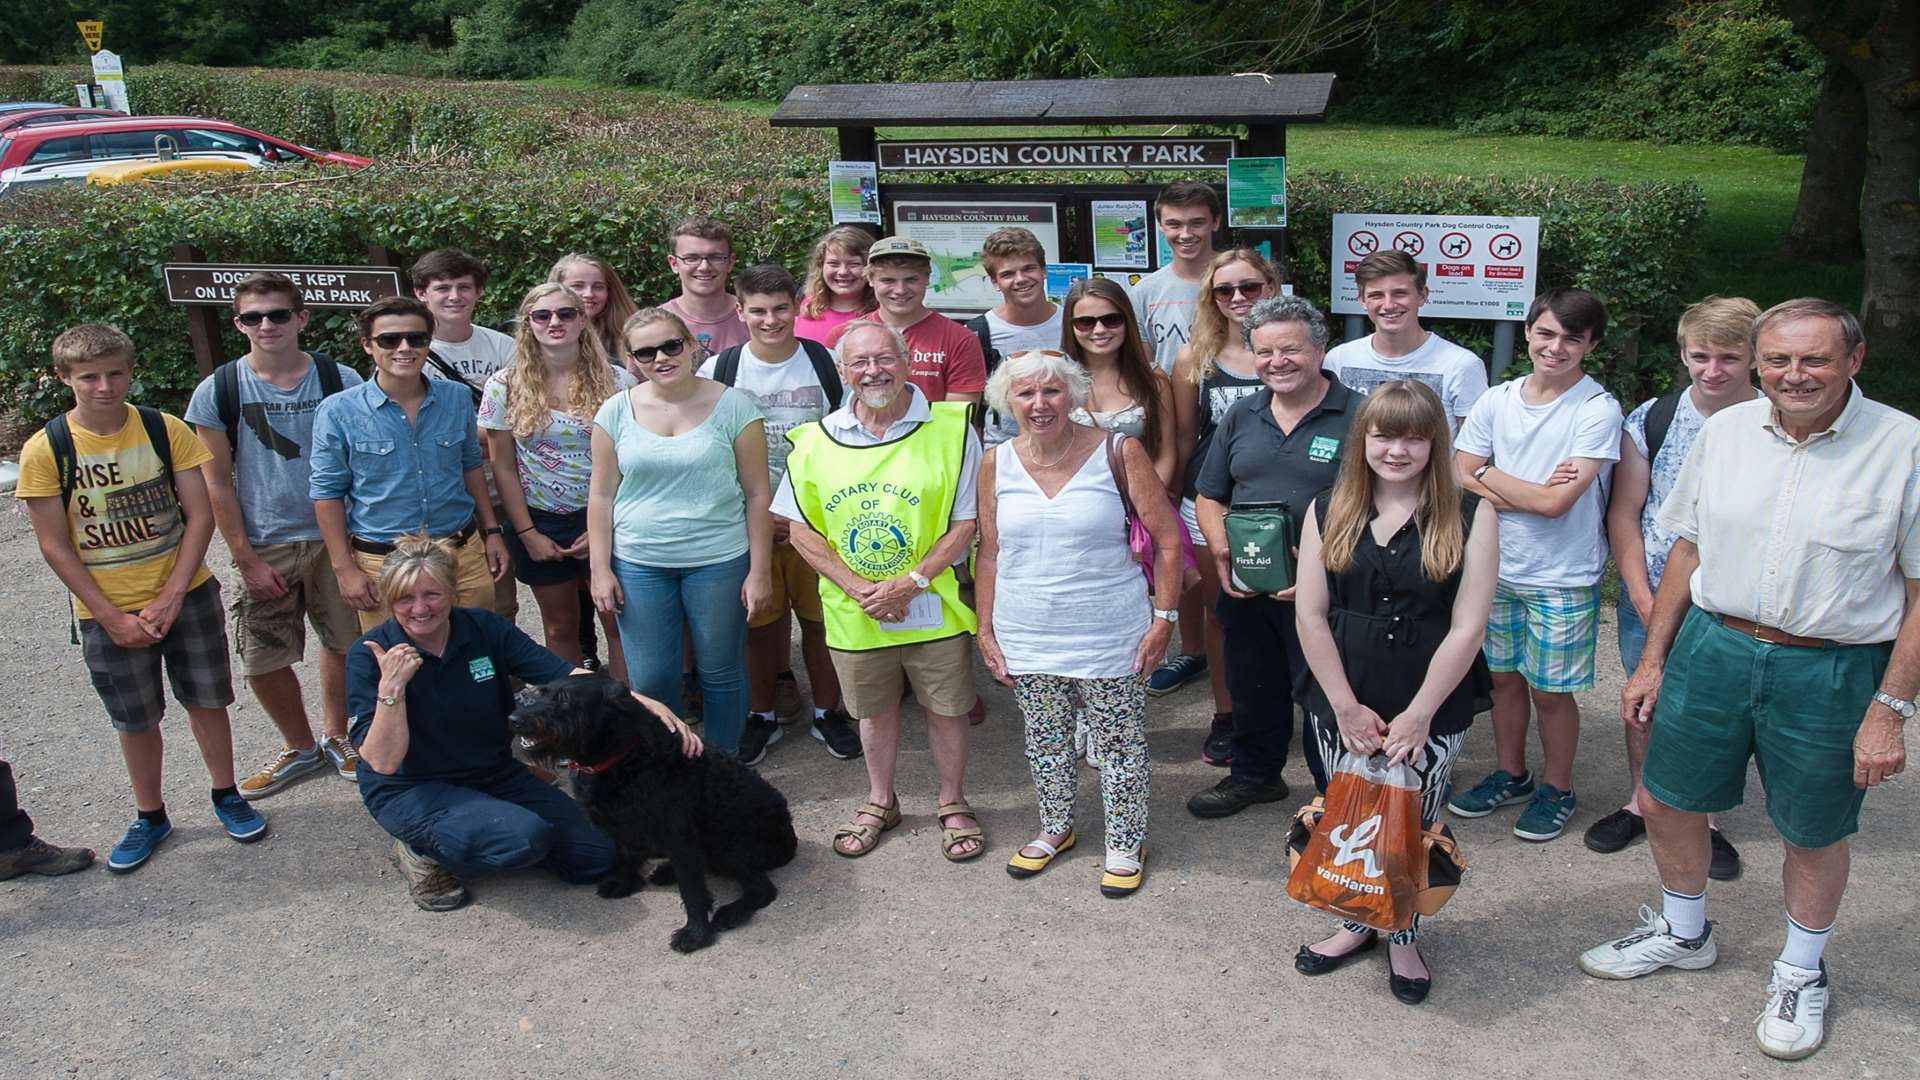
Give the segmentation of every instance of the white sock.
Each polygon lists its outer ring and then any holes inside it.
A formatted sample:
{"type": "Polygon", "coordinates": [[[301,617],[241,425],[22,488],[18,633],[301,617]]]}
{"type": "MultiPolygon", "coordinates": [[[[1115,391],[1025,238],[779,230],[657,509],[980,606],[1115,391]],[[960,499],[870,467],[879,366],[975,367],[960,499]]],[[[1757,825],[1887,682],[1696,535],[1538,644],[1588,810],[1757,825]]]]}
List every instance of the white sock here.
{"type": "Polygon", "coordinates": [[[1673,935],[1688,940],[1698,939],[1705,931],[1706,915],[1706,892],[1692,896],[1683,895],[1663,888],[1663,914],[1673,935]]]}
{"type": "Polygon", "coordinates": [[[775,713],[771,710],[765,711],[756,711],[752,714],[757,718],[767,722],[775,722],[775,713]]]}
{"type": "Polygon", "coordinates": [[[1786,942],[1778,958],[1783,962],[1804,970],[1817,971],[1821,967],[1823,952],[1833,925],[1817,930],[1804,927],[1789,915],[1786,942]]]}

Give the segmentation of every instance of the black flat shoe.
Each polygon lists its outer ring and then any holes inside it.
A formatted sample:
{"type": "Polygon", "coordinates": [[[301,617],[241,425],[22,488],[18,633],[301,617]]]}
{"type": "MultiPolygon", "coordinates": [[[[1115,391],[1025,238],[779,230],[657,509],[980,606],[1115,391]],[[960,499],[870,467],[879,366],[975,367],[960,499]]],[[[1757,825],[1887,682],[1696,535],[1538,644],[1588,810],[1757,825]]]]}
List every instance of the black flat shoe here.
{"type": "Polygon", "coordinates": [[[1729,842],[1718,828],[1710,830],[1711,858],[1708,876],[1714,881],[1729,881],[1739,878],[1742,869],[1740,856],[1736,848],[1729,842]]]}
{"type": "Polygon", "coordinates": [[[1427,997],[1431,988],[1431,978],[1413,978],[1405,977],[1393,972],[1389,963],[1389,982],[1390,990],[1394,998],[1403,1003],[1410,1005],[1421,1004],[1427,997]]]}
{"type": "Polygon", "coordinates": [[[1316,976],[1331,973],[1356,957],[1374,950],[1380,941],[1377,933],[1369,933],[1364,942],[1345,953],[1337,956],[1327,956],[1313,951],[1310,946],[1304,945],[1300,947],[1294,962],[1297,971],[1305,975],[1316,976]]]}

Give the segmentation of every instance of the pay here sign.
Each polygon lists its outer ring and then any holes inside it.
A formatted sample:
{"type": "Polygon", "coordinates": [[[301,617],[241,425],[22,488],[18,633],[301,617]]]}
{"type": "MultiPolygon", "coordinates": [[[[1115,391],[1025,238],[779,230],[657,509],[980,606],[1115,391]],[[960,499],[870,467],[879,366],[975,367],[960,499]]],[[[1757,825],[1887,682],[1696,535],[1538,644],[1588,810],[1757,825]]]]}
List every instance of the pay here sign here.
{"type": "Polygon", "coordinates": [[[1398,249],[1426,267],[1429,298],[1421,312],[1424,317],[1521,321],[1536,292],[1539,218],[1531,217],[1449,216],[1334,214],[1330,257],[1333,313],[1363,315],[1353,271],[1363,257],[1379,250],[1398,249]]]}

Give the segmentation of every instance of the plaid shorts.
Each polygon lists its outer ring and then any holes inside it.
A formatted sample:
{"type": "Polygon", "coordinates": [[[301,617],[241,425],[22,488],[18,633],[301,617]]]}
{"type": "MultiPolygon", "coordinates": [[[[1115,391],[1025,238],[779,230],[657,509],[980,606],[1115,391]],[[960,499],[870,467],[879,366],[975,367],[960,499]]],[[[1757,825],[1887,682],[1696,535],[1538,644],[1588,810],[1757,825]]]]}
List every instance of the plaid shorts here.
{"type": "Polygon", "coordinates": [[[210,579],[187,594],[165,638],[155,645],[132,649],[119,646],[95,619],[79,620],[83,653],[92,683],[107,710],[112,726],[121,733],[137,734],[151,729],[161,720],[165,710],[162,668],[175,698],[185,707],[223,709],[234,701],[224,613],[217,580],[210,579]]]}
{"type": "Polygon", "coordinates": [[[1534,690],[1565,694],[1594,687],[1597,640],[1599,597],[1598,586],[1517,588],[1500,581],[1496,587],[1483,648],[1490,670],[1496,673],[1519,672],[1534,690]]]}

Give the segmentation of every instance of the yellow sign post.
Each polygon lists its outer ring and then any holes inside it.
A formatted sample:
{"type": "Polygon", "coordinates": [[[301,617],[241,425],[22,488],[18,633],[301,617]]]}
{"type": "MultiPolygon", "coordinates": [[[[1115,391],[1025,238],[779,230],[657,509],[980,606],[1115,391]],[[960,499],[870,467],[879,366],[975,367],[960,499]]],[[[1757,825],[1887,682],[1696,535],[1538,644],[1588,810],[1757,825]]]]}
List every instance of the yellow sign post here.
{"type": "Polygon", "coordinates": [[[103,35],[103,20],[79,20],[76,24],[89,52],[89,53],[100,51],[103,35]]]}

